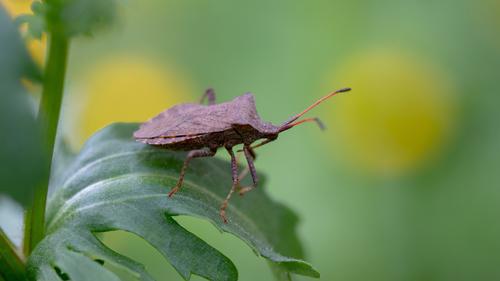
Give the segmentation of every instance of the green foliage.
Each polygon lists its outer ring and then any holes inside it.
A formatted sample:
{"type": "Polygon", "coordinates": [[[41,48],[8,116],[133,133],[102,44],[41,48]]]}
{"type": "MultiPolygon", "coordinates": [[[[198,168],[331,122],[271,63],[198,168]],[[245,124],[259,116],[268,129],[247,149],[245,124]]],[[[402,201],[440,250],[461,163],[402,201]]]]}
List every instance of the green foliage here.
{"type": "MultiPolygon", "coordinates": [[[[97,233],[115,230],[124,230],[138,235],[158,250],[187,281],[192,273],[213,280],[237,280],[238,274],[234,264],[224,255],[178,224],[173,217],[177,215],[191,215],[209,220],[220,230],[234,234],[248,244],[256,254],[266,257],[278,280],[290,280],[290,273],[316,277],[320,275],[309,264],[301,260],[303,252],[295,232],[296,216],[286,208],[268,198],[261,188],[241,198],[234,198],[228,210],[230,224],[223,224],[219,216],[219,207],[230,187],[231,181],[228,162],[215,159],[193,162],[183,190],[170,199],[165,195],[176,181],[186,153],[167,151],[135,142],[131,136],[137,124],[116,124],[106,128],[91,138],[78,156],[63,170],[59,162],[51,168],[51,159],[61,159],[53,153],[63,92],[69,43],[71,37],[83,34],[88,35],[112,22],[116,14],[115,0],[48,0],[33,2],[33,15],[23,15],[17,19],[17,24],[27,24],[29,37],[41,39],[43,31],[49,33],[49,49],[44,71],[43,90],[37,119],[34,108],[19,81],[24,77],[40,81],[42,76],[31,61],[15,26],[0,8],[0,41],[2,45],[0,56],[0,131],[8,136],[0,149],[1,163],[9,163],[0,172],[4,184],[0,190],[27,205],[23,250],[28,259],[26,272],[32,280],[120,280],[102,263],[111,264],[124,270],[141,280],[152,280],[143,265],[110,249],[96,237],[97,233]],[[50,171],[52,176],[51,183],[56,191],[44,216],[50,171]]],[[[25,264],[7,237],[0,231],[0,280],[24,280],[25,264]]]]}
{"type": "Polygon", "coordinates": [[[14,25],[0,5],[0,130],[2,137],[2,144],[0,148],[0,160],[3,164],[0,170],[0,177],[2,181],[0,192],[8,195],[25,205],[29,202],[36,185],[40,183],[44,173],[45,156],[41,141],[41,135],[34,113],[34,108],[20,81],[24,77],[39,78],[38,71],[32,62],[14,25]]]}
{"type": "Polygon", "coordinates": [[[27,24],[29,36],[36,38],[41,38],[41,34],[48,29],[57,30],[68,37],[80,35],[90,35],[97,30],[110,25],[114,20],[116,16],[116,0],[48,0],[43,2],[38,1],[34,1],[32,5],[33,14],[19,16],[16,20],[19,24],[27,24]]]}
{"type": "Polygon", "coordinates": [[[152,280],[142,265],[113,251],[104,245],[95,237],[96,233],[114,230],[124,230],[140,236],[157,249],[172,265],[185,280],[189,279],[191,273],[213,280],[237,280],[237,270],[229,259],[178,224],[173,217],[177,215],[188,215],[207,219],[222,231],[229,232],[243,240],[258,254],[268,259],[279,279],[289,279],[289,273],[320,277],[318,273],[306,262],[289,256],[302,257],[302,250],[295,232],[296,216],[285,207],[271,200],[264,192],[265,184],[241,198],[234,198],[228,209],[229,224],[223,224],[219,216],[219,206],[229,189],[231,182],[228,162],[216,159],[207,159],[192,162],[183,189],[171,199],[165,195],[176,182],[179,170],[185,157],[185,152],[174,152],[141,144],[132,139],[132,132],[138,128],[137,124],[114,124],[100,131],[89,140],[61,178],[54,179],[53,184],[57,191],[50,201],[47,216],[47,235],[34,251],[28,262],[28,273],[39,280],[63,280],[57,271],[66,274],[73,280],[118,280],[117,276],[93,260],[97,259],[125,269],[141,280],[152,280]]]}
{"type": "Polygon", "coordinates": [[[94,31],[109,25],[113,22],[116,12],[116,0],[54,0],[52,1],[46,1],[49,6],[49,20],[52,20],[63,26],[67,36],[73,36],[81,34],[91,35],[94,31]]]}

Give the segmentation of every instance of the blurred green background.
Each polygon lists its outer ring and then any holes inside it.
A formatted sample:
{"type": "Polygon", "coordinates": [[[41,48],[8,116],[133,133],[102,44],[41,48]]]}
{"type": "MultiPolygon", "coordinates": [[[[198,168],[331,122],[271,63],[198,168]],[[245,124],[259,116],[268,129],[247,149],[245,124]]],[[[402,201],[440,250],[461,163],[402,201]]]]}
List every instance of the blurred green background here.
{"type": "MultiPolygon", "coordinates": [[[[74,40],[71,51],[61,132],[75,150],[96,130],[114,121],[143,121],[175,103],[197,101],[205,88],[214,87],[219,101],[226,101],[247,91],[254,93],[260,115],[265,120],[280,123],[333,89],[350,86],[354,92],[335,97],[308,115],[323,118],[328,130],[322,133],[314,125],[304,125],[281,135],[279,141],[258,149],[257,168],[269,176],[266,188],[271,196],[296,211],[301,219],[299,232],[307,252],[307,258],[322,274],[322,280],[422,280],[500,280],[500,127],[500,98],[498,90],[500,78],[500,2],[455,0],[423,1],[325,1],[229,1],[194,1],[150,0],[124,2],[119,7],[119,18],[114,26],[93,36],[74,40]]],[[[240,280],[271,280],[272,276],[264,259],[256,257],[248,246],[228,234],[221,235],[208,223],[197,219],[181,217],[179,222],[219,249],[234,261],[240,272],[240,280]]],[[[105,235],[104,241],[113,248],[143,262],[157,280],[182,280],[169,264],[146,243],[131,235],[119,232],[105,235]]],[[[29,10],[30,0],[1,0],[13,16],[29,10]]],[[[37,62],[43,64],[44,42],[29,41],[29,49],[37,62]]],[[[35,93],[37,86],[27,85],[35,93]]]]}

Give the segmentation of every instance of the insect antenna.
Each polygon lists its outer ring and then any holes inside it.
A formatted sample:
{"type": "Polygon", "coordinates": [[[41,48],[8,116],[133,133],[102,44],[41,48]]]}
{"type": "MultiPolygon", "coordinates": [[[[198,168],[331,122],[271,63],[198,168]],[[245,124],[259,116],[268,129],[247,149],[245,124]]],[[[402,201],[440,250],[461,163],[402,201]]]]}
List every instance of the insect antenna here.
{"type": "Polygon", "coordinates": [[[280,127],[280,132],[282,132],[294,127],[303,123],[309,122],[313,122],[317,123],[317,124],[321,130],[325,130],[325,126],[324,124],[319,118],[315,117],[313,118],[309,118],[303,119],[299,121],[293,122],[280,127]]]}
{"type": "Polygon", "coordinates": [[[343,88],[338,90],[337,90],[321,98],[300,113],[293,116],[285,122],[280,126],[280,132],[287,130],[294,126],[301,124],[305,122],[309,122],[313,121],[317,122],[320,127],[320,128],[324,128],[318,118],[309,118],[298,122],[294,122],[306,113],[324,101],[333,96],[340,93],[347,92],[351,90],[351,88],[343,88]]]}

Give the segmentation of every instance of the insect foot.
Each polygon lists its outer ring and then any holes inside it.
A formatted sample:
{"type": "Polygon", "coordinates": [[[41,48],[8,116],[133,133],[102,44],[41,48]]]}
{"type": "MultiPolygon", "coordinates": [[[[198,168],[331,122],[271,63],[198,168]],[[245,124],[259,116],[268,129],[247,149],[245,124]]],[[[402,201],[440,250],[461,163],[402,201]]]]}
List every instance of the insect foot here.
{"type": "Polygon", "coordinates": [[[227,205],[226,203],[226,206],[221,207],[220,212],[220,216],[223,221],[224,224],[227,224],[228,222],[226,215],[225,208],[226,210],[227,205]]]}
{"type": "Polygon", "coordinates": [[[239,190],[239,195],[242,196],[246,193],[252,190],[253,188],[254,190],[254,186],[246,186],[248,187],[244,187],[239,190]]]}
{"type": "Polygon", "coordinates": [[[172,188],[168,194],[169,199],[170,198],[179,190],[179,186],[177,184],[176,186],[172,188]]]}

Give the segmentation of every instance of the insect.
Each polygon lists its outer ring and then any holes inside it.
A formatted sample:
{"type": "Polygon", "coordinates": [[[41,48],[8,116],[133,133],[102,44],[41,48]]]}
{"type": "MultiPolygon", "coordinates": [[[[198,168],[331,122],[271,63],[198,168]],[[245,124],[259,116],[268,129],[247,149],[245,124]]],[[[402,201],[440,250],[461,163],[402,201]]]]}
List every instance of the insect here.
{"type": "Polygon", "coordinates": [[[257,113],[253,94],[249,93],[236,97],[231,101],[218,104],[215,103],[215,92],[211,89],[206,90],[199,104],[187,103],[174,106],[164,111],[155,117],[142,124],[138,130],[134,132],[134,138],[139,141],[150,145],[159,146],[167,149],[189,151],[181,169],[177,183],[168,194],[170,198],[181,188],[188,165],[193,158],[210,157],[214,156],[220,147],[224,147],[231,157],[232,187],[220,207],[220,215],[224,223],[227,223],[226,210],[229,201],[235,190],[239,188],[239,194],[242,195],[256,187],[258,183],[258,178],[254,164],[255,154],[254,149],[277,139],[279,134],[293,127],[306,122],[315,122],[322,128],[322,124],[318,118],[306,118],[299,120],[304,114],[325,100],[339,93],[350,91],[350,88],[344,88],[326,95],[301,112],[294,115],[285,122],[278,126],[261,120],[257,113]],[[239,144],[243,144],[243,150],[254,185],[240,188],[237,161],[232,147],[239,144]],[[204,98],[208,98],[208,105],[203,105],[204,98]],[[253,142],[263,139],[260,143],[252,146],[253,142]]]}

